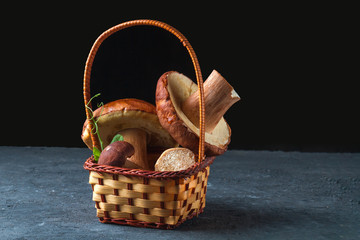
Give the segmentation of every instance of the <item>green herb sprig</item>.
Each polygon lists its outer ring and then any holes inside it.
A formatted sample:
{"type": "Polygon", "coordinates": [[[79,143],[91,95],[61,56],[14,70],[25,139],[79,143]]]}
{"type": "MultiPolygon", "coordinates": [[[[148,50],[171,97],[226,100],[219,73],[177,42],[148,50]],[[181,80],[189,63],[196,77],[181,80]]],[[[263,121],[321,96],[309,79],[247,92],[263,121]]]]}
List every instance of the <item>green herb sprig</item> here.
{"type": "MultiPolygon", "coordinates": [[[[100,92],[92,97],[86,105],[86,107],[89,111],[90,115],[89,121],[92,121],[93,123],[93,127],[91,130],[93,134],[96,134],[99,140],[101,149],[99,150],[97,147],[93,146],[93,150],[94,160],[97,162],[100,156],[100,155],[104,148],[103,145],[103,143],[100,136],[98,126],[97,124],[100,118],[104,108],[103,106],[104,106],[103,102],[99,103],[97,107],[100,108],[101,106],[101,111],[99,116],[95,121],[94,113],[93,115],[93,111],[89,106],[91,101],[95,98],[101,95],[100,92]]],[[[123,135],[117,134],[113,137],[111,143],[118,141],[124,141],[123,135]]]]}
{"type": "Polygon", "coordinates": [[[117,141],[124,141],[124,139],[122,135],[118,134],[116,134],[113,138],[111,144],[117,141]]]}
{"type": "Polygon", "coordinates": [[[100,92],[92,97],[86,105],[86,107],[89,111],[90,115],[89,121],[92,121],[93,125],[93,127],[91,130],[93,134],[96,134],[100,143],[100,149],[101,147],[100,151],[97,147],[93,146],[93,153],[95,161],[97,162],[101,153],[103,149],[103,143],[100,136],[97,123],[99,120],[103,110],[103,102],[102,102],[98,104],[98,108],[102,107],[101,108],[101,111],[99,116],[95,121],[95,118],[93,112],[93,111],[89,106],[92,100],[97,97],[101,95],[100,92]]]}

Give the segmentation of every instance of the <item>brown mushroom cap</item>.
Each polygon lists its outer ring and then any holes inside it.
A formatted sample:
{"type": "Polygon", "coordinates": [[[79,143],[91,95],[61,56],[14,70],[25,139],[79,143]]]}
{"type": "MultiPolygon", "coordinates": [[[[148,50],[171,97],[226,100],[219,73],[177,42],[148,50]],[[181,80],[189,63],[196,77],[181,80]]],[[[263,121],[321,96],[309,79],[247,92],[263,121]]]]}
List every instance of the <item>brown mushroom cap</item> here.
{"type": "Polygon", "coordinates": [[[133,146],[129,143],[125,141],[117,141],[110,144],[102,151],[100,156],[98,160],[98,164],[122,167],[125,163],[127,159],[128,158],[132,156],[135,152],[135,150],[133,146]]]}
{"type": "MultiPolygon", "coordinates": [[[[197,85],[191,80],[184,75],[175,71],[171,71],[163,74],[158,81],[156,92],[156,109],[159,120],[161,124],[180,145],[189,149],[196,153],[198,150],[200,130],[188,119],[181,109],[182,103],[193,93],[198,89],[197,85]]],[[[205,155],[210,156],[223,154],[227,149],[227,147],[230,142],[231,130],[223,117],[212,131],[211,133],[205,132],[205,155]]]]}
{"type": "MultiPolygon", "coordinates": [[[[160,124],[157,116],[155,106],[147,102],[136,99],[121,99],[106,104],[102,107],[99,108],[94,111],[95,120],[101,115],[100,119],[97,123],[100,136],[103,142],[103,146],[104,148],[111,143],[113,137],[121,130],[132,128],[136,128],[144,130],[147,134],[148,146],[153,147],[161,147],[166,148],[173,147],[178,145],[174,139],[169,134],[160,124]]],[[[81,138],[91,151],[93,147],[90,132],[89,120],[86,120],[83,126],[81,138]]]]}

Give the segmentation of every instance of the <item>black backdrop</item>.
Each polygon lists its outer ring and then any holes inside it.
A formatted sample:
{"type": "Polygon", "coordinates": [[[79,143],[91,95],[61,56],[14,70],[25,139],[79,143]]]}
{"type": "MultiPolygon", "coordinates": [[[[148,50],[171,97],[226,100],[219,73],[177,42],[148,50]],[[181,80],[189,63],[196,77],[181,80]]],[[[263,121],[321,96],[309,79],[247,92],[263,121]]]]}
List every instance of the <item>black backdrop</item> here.
{"type": "MultiPolygon", "coordinates": [[[[82,83],[83,71],[87,55],[94,41],[102,32],[119,23],[136,18],[151,18],[166,22],[180,30],[189,40],[198,56],[204,79],[216,68],[234,87],[242,98],[224,115],[233,131],[231,149],[253,149],[319,151],[360,151],[358,106],[359,98],[358,88],[355,84],[359,78],[353,58],[354,32],[351,15],[340,14],[342,10],[325,11],[324,7],[290,7],[285,11],[273,6],[241,6],[234,8],[230,6],[218,6],[195,11],[185,7],[172,12],[167,5],[164,10],[152,10],[148,8],[115,8],[105,6],[90,9],[59,6],[42,11],[31,5],[31,10],[13,8],[12,21],[2,24],[4,34],[2,39],[3,57],[7,63],[3,65],[2,110],[1,123],[3,127],[0,145],[21,146],[50,146],[85,147],[80,138],[82,125],[85,118],[82,94],[82,83]]],[[[162,73],[175,69],[195,80],[193,67],[185,49],[175,37],[163,30],[150,27],[137,27],[120,31],[104,42],[95,59],[92,77],[92,94],[102,93],[100,100],[106,102],[119,98],[131,97],[140,98],[153,103],[156,81],[162,73]]]]}

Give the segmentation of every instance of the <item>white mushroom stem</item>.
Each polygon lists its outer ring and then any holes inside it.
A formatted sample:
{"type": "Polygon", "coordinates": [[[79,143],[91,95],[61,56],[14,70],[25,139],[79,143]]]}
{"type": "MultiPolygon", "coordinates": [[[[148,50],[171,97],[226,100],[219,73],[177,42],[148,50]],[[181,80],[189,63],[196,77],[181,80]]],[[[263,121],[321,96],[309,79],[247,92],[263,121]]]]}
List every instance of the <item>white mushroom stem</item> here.
{"type": "MultiPolygon", "coordinates": [[[[215,128],[220,120],[229,108],[236,102],[240,100],[240,98],[231,85],[214,69],[210,75],[204,83],[204,94],[205,116],[205,132],[211,132],[215,128]]],[[[185,114],[195,126],[199,128],[199,91],[197,90],[184,101],[182,105],[182,109],[185,114]]]]}
{"type": "Polygon", "coordinates": [[[124,167],[131,168],[139,168],[147,170],[149,170],[149,165],[147,159],[147,133],[144,131],[140,129],[134,128],[130,128],[132,129],[126,129],[119,132],[123,137],[125,141],[133,145],[135,152],[125,163],[124,167]]]}

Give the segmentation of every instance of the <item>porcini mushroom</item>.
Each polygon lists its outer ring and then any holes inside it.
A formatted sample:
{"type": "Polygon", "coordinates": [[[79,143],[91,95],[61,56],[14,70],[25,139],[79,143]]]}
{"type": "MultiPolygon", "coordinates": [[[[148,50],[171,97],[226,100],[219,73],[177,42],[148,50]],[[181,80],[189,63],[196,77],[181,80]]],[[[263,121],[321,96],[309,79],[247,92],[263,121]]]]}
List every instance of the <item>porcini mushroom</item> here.
{"type": "Polygon", "coordinates": [[[116,141],[107,146],[101,153],[98,162],[98,164],[114,166],[122,167],[125,163],[127,159],[133,155],[135,151],[133,146],[129,143],[125,141],[116,141]]]}
{"type": "MultiPolygon", "coordinates": [[[[135,149],[133,156],[126,161],[123,167],[150,170],[153,166],[149,166],[147,158],[147,148],[150,147],[166,149],[178,145],[175,140],[171,137],[167,131],[163,129],[159,122],[156,112],[155,106],[147,102],[136,99],[121,99],[106,104],[103,106],[95,110],[93,115],[97,120],[98,129],[100,137],[103,143],[104,148],[109,145],[116,134],[121,134],[126,142],[129,142],[135,149]]],[[[87,146],[92,150],[93,146],[91,141],[89,120],[86,120],[83,127],[82,135],[82,139],[87,146]]]]}
{"type": "Polygon", "coordinates": [[[195,154],[190,150],[186,148],[170,148],[163,152],[157,161],[155,165],[155,171],[177,171],[184,170],[190,167],[196,163],[195,156],[195,154]]]}
{"type": "MultiPolygon", "coordinates": [[[[198,126],[199,122],[199,117],[198,88],[196,84],[184,75],[175,71],[171,71],[163,74],[158,81],[156,91],[156,110],[161,124],[179,144],[197,153],[198,148],[200,131],[198,126]]],[[[231,105],[241,99],[231,86],[215,69],[204,83],[205,126],[205,155],[212,156],[223,154],[227,149],[227,147],[230,142],[231,130],[227,123],[223,117],[224,113],[229,109],[231,105]]]]}

